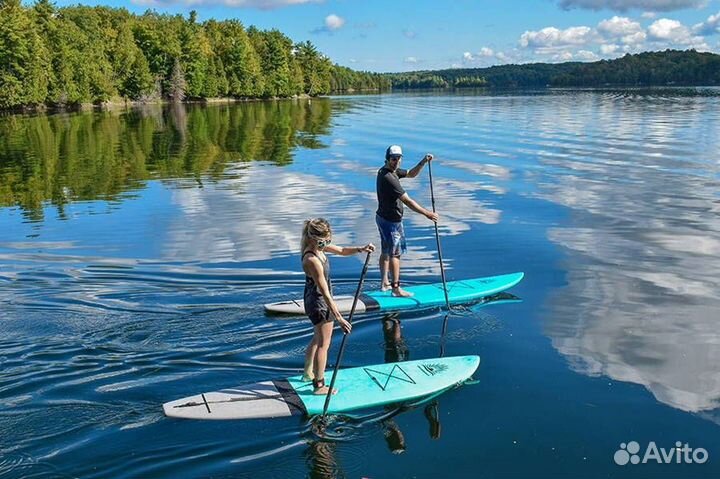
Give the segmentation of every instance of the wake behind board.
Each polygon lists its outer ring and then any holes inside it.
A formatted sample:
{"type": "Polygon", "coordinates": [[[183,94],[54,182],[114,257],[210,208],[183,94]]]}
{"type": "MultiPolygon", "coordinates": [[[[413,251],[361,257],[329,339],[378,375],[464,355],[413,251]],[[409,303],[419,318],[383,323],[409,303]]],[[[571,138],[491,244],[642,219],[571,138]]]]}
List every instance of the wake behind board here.
{"type": "MultiPolygon", "coordinates": [[[[389,363],[338,370],[335,388],[339,391],[330,401],[328,412],[337,413],[413,400],[443,391],[466,381],[478,368],[480,360],[478,356],[473,355],[389,363]]],[[[214,420],[283,417],[295,415],[315,415],[322,414],[326,396],[313,394],[312,383],[303,381],[301,376],[295,376],[287,379],[267,381],[188,397],[163,404],[165,416],[180,418],[214,420]]],[[[329,385],[332,371],[327,371],[325,376],[329,385]]]]}
{"type": "MultiPolygon", "coordinates": [[[[423,285],[404,287],[406,291],[413,293],[413,297],[405,298],[392,296],[390,291],[374,291],[361,294],[356,307],[356,313],[371,311],[392,311],[433,307],[445,305],[445,299],[442,282],[423,285]]],[[[519,283],[524,278],[524,273],[519,272],[510,274],[456,281],[447,281],[448,297],[450,304],[456,304],[472,302],[508,289],[519,283]]],[[[304,315],[303,299],[288,301],[264,304],[265,312],[304,315]]],[[[352,308],[353,296],[338,296],[334,298],[341,313],[349,313],[352,308]]]]}

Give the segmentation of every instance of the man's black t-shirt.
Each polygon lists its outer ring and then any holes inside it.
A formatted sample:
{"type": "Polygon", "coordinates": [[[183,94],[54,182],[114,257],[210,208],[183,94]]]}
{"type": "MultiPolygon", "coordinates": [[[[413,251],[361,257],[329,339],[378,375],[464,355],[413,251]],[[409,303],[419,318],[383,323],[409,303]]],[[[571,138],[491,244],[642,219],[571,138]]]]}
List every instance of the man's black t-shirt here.
{"type": "Polygon", "coordinates": [[[403,204],[400,198],[405,192],[400,183],[399,179],[407,176],[407,170],[398,168],[393,172],[384,166],[378,170],[376,186],[378,205],[377,214],[381,217],[392,222],[401,222],[403,215],[403,204]]]}

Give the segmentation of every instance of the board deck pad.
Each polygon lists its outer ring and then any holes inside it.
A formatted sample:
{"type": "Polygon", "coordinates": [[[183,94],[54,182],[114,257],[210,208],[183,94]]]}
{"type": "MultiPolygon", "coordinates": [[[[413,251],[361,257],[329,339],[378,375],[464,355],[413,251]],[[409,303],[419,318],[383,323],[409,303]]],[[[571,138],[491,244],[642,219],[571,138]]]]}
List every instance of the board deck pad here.
{"type": "MultiPolygon", "coordinates": [[[[339,392],[331,398],[328,413],[337,413],[409,401],[438,393],[463,383],[476,371],[480,362],[479,356],[470,355],[444,358],[433,358],[395,363],[388,363],[344,369],[338,371],[335,387],[339,392]]],[[[313,394],[312,382],[303,381],[301,376],[295,376],[287,379],[267,381],[188,397],[163,404],[165,416],[180,418],[216,420],[285,417],[295,415],[315,415],[322,414],[326,396],[313,394]]],[[[328,370],[325,377],[328,385],[333,371],[328,370]]]]}
{"type": "MultiPolygon", "coordinates": [[[[360,313],[371,311],[391,311],[435,307],[445,305],[444,289],[442,282],[422,285],[403,287],[406,291],[413,293],[412,297],[406,298],[393,296],[390,291],[373,291],[361,294],[358,300],[355,312],[360,313]]],[[[458,304],[472,302],[508,289],[519,283],[524,278],[524,273],[519,272],[509,274],[447,282],[448,299],[451,304],[458,304]]],[[[302,299],[267,304],[263,305],[266,312],[274,313],[295,314],[299,315],[304,314],[304,307],[302,299]]],[[[349,313],[352,308],[353,296],[338,296],[334,298],[341,313],[349,313]]]]}

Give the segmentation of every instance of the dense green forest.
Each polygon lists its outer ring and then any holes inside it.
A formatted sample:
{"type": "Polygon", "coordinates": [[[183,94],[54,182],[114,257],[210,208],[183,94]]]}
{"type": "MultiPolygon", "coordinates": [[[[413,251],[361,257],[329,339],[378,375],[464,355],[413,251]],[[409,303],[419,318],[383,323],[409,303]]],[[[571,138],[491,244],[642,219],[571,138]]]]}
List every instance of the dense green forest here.
{"type": "Polygon", "coordinates": [[[647,86],[690,85],[707,86],[720,85],[720,55],[709,53],[702,53],[692,50],[685,51],[668,50],[660,52],[649,52],[625,56],[614,60],[605,60],[589,63],[570,62],[558,64],[537,63],[533,64],[505,65],[474,69],[452,69],[436,71],[422,71],[386,75],[392,82],[392,86],[399,89],[430,88],[473,87],[484,86],[498,88],[537,87],[548,87],[647,86]]]}
{"type": "Polygon", "coordinates": [[[720,85],[720,55],[690,51],[649,52],[590,63],[534,64],[506,65],[474,69],[456,69],[389,74],[359,72],[334,64],[309,41],[295,43],[278,30],[262,31],[235,20],[198,22],[194,11],[187,16],[161,14],[151,11],[139,16],[120,8],[77,6],[57,8],[50,0],[38,0],[31,6],[23,6],[20,0],[0,0],[0,109],[40,106],[61,106],[129,100],[146,102],[164,99],[176,101],[221,98],[282,98],[305,94],[311,96],[351,91],[400,89],[484,87],[505,88],[558,86],[564,87],[700,85],[720,85]]]}
{"type": "Polygon", "coordinates": [[[0,109],[41,105],[72,105],[128,99],[137,101],[203,99],[222,97],[247,98],[289,97],[304,94],[312,96],[344,91],[389,89],[390,80],[378,74],[359,72],[335,65],[309,42],[295,43],[278,30],[262,31],[235,20],[198,22],[194,11],[186,18],[179,15],[162,15],[151,11],[139,16],[118,8],[77,6],[58,8],[49,0],[39,0],[32,6],[23,6],[20,0],[0,0],[0,109]]]}

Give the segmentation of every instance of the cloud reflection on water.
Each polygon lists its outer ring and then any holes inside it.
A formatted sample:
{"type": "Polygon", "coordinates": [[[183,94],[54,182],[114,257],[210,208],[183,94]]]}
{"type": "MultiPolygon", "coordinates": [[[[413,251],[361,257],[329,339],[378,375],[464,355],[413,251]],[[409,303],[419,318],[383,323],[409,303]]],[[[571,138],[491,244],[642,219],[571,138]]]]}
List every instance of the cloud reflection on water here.
{"type": "MultiPolygon", "coordinates": [[[[603,127],[585,133],[591,136],[609,135],[653,148],[629,151],[621,145],[609,144],[595,151],[566,148],[558,154],[553,148],[546,149],[537,158],[547,169],[538,175],[538,197],[570,209],[570,225],[548,229],[548,239],[562,247],[568,258],[562,263],[567,273],[567,286],[546,304],[545,331],[556,349],[568,358],[574,370],[589,375],[600,375],[644,385],[659,401],[685,411],[708,411],[720,407],[720,335],[717,324],[720,302],[717,295],[717,273],[720,269],[720,222],[713,212],[717,207],[717,173],[709,158],[720,149],[718,138],[708,140],[692,154],[684,155],[687,125],[700,122],[718,124],[718,114],[707,105],[687,107],[657,99],[632,98],[615,108],[609,101],[600,102],[595,123],[603,127]],[[672,116],[677,109],[682,109],[682,115],[672,116]]],[[[572,131],[577,121],[558,114],[552,127],[556,131],[572,131]]],[[[592,108],[582,108],[577,112],[593,112],[592,108]]]]}

